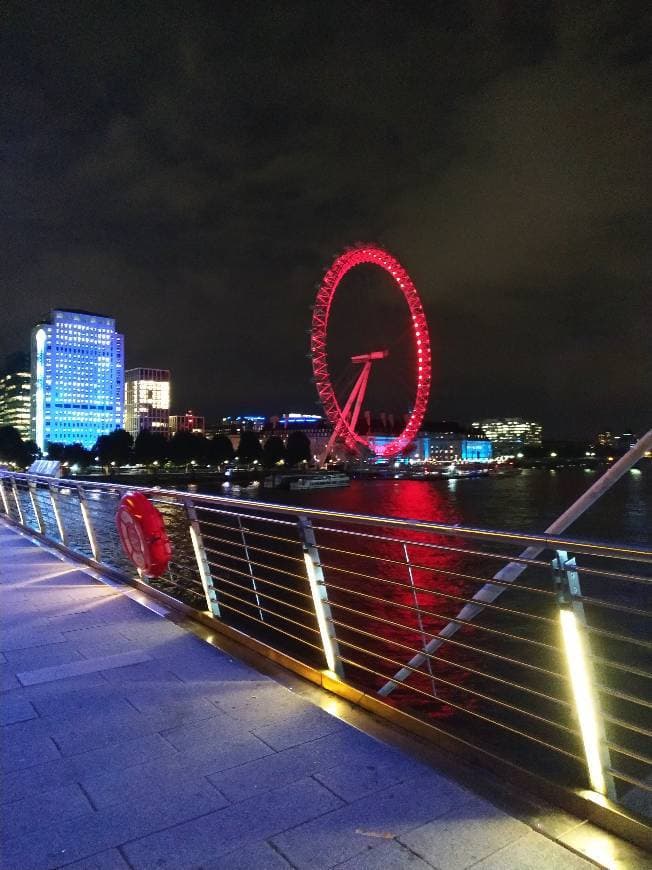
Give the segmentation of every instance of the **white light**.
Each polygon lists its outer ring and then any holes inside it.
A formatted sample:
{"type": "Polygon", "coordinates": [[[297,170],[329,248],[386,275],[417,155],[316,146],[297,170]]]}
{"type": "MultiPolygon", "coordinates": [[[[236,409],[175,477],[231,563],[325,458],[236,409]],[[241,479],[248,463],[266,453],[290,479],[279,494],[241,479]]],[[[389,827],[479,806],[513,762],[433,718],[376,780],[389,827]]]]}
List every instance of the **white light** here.
{"type": "Polygon", "coordinates": [[[323,601],[320,588],[315,573],[315,568],[312,560],[308,552],[304,552],[304,559],[313,600],[327,665],[329,670],[335,672],[336,668],[336,661],[331,639],[329,633],[323,610],[323,601]]]}
{"type": "Polygon", "coordinates": [[[575,702],[575,708],[578,716],[591,787],[600,794],[606,794],[606,789],[600,756],[598,728],[590,681],[586,665],[586,659],[574,612],[568,609],[560,609],[560,620],[565,651],[575,702]]]}

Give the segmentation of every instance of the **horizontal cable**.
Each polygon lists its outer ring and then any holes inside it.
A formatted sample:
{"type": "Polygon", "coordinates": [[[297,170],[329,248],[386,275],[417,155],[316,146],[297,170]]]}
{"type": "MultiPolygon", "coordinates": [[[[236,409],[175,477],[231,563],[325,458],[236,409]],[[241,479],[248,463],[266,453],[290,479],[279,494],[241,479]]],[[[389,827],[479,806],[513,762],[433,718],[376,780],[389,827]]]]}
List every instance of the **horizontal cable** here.
{"type": "MultiPolygon", "coordinates": [[[[238,516],[244,520],[253,520],[261,522],[294,527],[296,528],[296,521],[287,520],[247,513],[235,510],[221,509],[210,507],[197,503],[197,499],[193,497],[192,500],[196,510],[230,516],[238,516]]],[[[274,504],[270,504],[272,510],[269,512],[273,513],[274,504]]]]}
{"type": "Polygon", "coordinates": [[[242,540],[238,541],[233,541],[209,534],[202,533],[202,537],[207,540],[215,541],[243,549],[246,547],[247,549],[266,554],[283,559],[304,564],[304,558],[287,554],[269,550],[250,543],[244,543],[242,540]]]}
{"type": "MultiPolygon", "coordinates": [[[[365,630],[338,620],[330,618],[326,620],[336,626],[350,630],[374,640],[379,640],[396,646],[412,654],[420,654],[434,663],[439,662],[444,662],[454,667],[464,671],[528,693],[539,697],[545,700],[554,702],[570,709],[572,705],[566,700],[541,692],[532,688],[471,667],[463,663],[448,659],[443,656],[430,654],[423,649],[415,649],[405,644],[388,637],[381,637],[365,630]]],[[[436,682],[439,678],[433,673],[432,677],[436,682]]],[[[414,633],[420,634],[419,628],[415,628],[414,633]]]]}
{"type": "Polygon", "coordinates": [[[579,732],[574,728],[544,717],[520,707],[447,679],[438,674],[431,676],[429,673],[397,661],[387,656],[338,637],[338,643],[362,653],[389,663],[399,668],[409,669],[413,674],[417,674],[427,679],[432,679],[435,683],[446,686],[497,705],[519,715],[528,717],[546,725],[557,728],[575,736],[580,737],[579,732]]]}
{"type": "Polygon", "coordinates": [[[632,637],[628,637],[600,628],[585,624],[583,627],[584,630],[593,634],[597,634],[617,641],[629,643],[643,648],[652,651],[652,643],[632,637]]]}
{"type": "Polygon", "coordinates": [[[652,709],[652,702],[645,699],[634,696],[621,690],[614,689],[598,684],[596,687],[600,692],[637,705],[652,709]]]}
{"type": "MultiPolygon", "coordinates": [[[[425,610],[397,602],[389,602],[385,599],[357,590],[337,586],[329,581],[323,584],[328,590],[332,589],[381,603],[385,606],[391,603],[391,606],[417,613],[441,620],[447,623],[454,623],[468,626],[483,631],[548,650],[560,655],[560,651],[555,647],[544,642],[530,639],[504,631],[487,627],[471,621],[442,615],[432,610],[425,610]]],[[[373,616],[373,614],[352,611],[366,617],[373,616]]],[[[331,600],[331,606],[336,606],[336,602],[331,600]]],[[[402,625],[403,628],[411,628],[410,626],[402,625]]],[[[430,634],[433,638],[438,635],[430,634]]]]}
{"type": "MultiPolygon", "coordinates": [[[[224,596],[239,602],[255,610],[259,610],[274,617],[282,620],[314,634],[319,635],[319,630],[305,624],[297,621],[276,611],[271,610],[259,604],[249,602],[230,592],[221,589],[218,596],[218,605],[222,605],[224,596]]],[[[249,618],[259,621],[255,616],[248,614],[249,618]]],[[[266,622],[263,625],[267,626],[270,624],[266,622]]],[[[322,649],[321,645],[319,648],[322,649]]]]}
{"type": "Polygon", "coordinates": [[[205,546],[205,552],[225,558],[233,560],[241,563],[254,565],[263,569],[280,573],[288,577],[292,577],[305,583],[306,579],[305,575],[300,575],[282,568],[263,563],[241,556],[232,555],[220,550],[216,550],[205,546]]]}
{"type": "Polygon", "coordinates": [[[601,714],[603,719],[607,722],[621,728],[640,734],[645,737],[652,738],[652,731],[643,727],[627,721],[622,720],[607,713],[602,712],[601,714]]]}
{"type": "Polygon", "coordinates": [[[609,767],[605,769],[618,779],[629,783],[646,791],[652,792],[652,784],[645,781],[619,771],[613,768],[609,767]]]}
{"type": "MultiPolygon", "coordinates": [[[[402,581],[376,577],[349,569],[336,567],[322,563],[321,567],[327,569],[346,573],[382,584],[386,584],[405,589],[411,592],[421,593],[450,600],[459,601],[466,604],[477,604],[477,600],[459,595],[443,592],[438,589],[429,589],[402,581]]],[[[546,617],[490,603],[481,602],[483,607],[489,610],[499,611],[520,617],[524,617],[556,625],[556,620],[546,617]]]]}
{"type": "Polygon", "coordinates": [[[319,652],[323,655],[323,649],[321,645],[316,645],[304,638],[298,636],[286,630],[267,622],[261,622],[261,620],[225,602],[219,602],[220,608],[236,613],[245,618],[258,623],[263,627],[299,642],[319,652]]]}
{"type": "MultiPolygon", "coordinates": [[[[566,756],[582,764],[584,760],[578,755],[513,727],[505,723],[464,707],[449,700],[443,700],[413,686],[408,685],[402,681],[389,676],[353,660],[340,656],[340,660],[345,663],[378,677],[385,682],[391,681],[413,693],[420,695],[443,706],[447,706],[457,710],[462,713],[481,720],[543,746],[548,749],[566,756]]],[[[425,672],[423,676],[430,677],[425,672]]]]}
{"type": "Polygon", "coordinates": [[[605,740],[604,743],[610,750],[620,755],[628,757],[633,760],[641,762],[649,766],[652,766],[652,757],[639,753],[634,750],[626,748],[609,740],[605,740]]]}
{"type": "MultiPolygon", "coordinates": [[[[256,596],[256,598],[263,598],[294,610],[302,614],[314,617],[314,611],[308,610],[292,604],[260,590],[255,590],[251,587],[245,587],[235,582],[224,577],[219,577],[219,582],[233,587],[256,596]]],[[[259,605],[257,600],[256,602],[250,605],[257,608],[259,605]]]]}
{"type": "Polygon", "coordinates": [[[631,606],[609,602],[602,599],[597,599],[584,595],[573,595],[571,599],[575,602],[581,602],[586,605],[594,607],[613,610],[624,613],[631,614],[648,618],[652,618],[652,612],[631,606]]]}
{"type": "MultiPolygon", "coordinates": [[[[235,574],[250,580],[254,580],[255,582],[267,585],[300,597],[312,602],[312,595],[307,593],[296,590],[274,581],[259,576],[254,574],[229,567],[220,565],[209,560],[210,565],[224,571],[235,574]]],[[[217,579],[221,579],[221,575],[218,575],[217,579]]]]}
{"type": "MultiPolygon", "coordinates": [[[[246,534],[253,535],[300,547],[302,546],[298,538],[290,538],[259,531],[243,524],[242,529],[246,534]]],[[[240,535],[241,530],[240,526],[228,526],[224,524],[212,522],[202,519],[200,525],[202,529],[206,526],[213,528],[217,528],[233,532],[240,535]]]]}

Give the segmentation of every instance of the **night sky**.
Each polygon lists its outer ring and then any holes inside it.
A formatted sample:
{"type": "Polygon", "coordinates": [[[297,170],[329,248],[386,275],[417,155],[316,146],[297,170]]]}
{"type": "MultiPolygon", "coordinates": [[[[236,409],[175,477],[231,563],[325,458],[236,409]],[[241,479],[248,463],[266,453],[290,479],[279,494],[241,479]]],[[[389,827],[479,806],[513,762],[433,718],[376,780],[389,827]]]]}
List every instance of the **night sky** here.
{"type": "Polygon", "coordinates": [[[467,420],[511,413],[541,419],[549,436],[587,436],[603,428],[649,428],[652,389],[651,288],[652,22],[647,3],[609,2],[347,2],[289,2],[5,4],[0,29],[0,239],[0,355],[27,348],[30,326],[53,306],[91,309],[114,316],[126,339],[127,365],[171,368],[175,406],[204,412],[210,420],[224,413],[316,410],[307,341],[315,286],[334,255],[357,240],[379,242],[400,259],[421,291],[430,321],[435,361],[431,417],[467,420]]]}

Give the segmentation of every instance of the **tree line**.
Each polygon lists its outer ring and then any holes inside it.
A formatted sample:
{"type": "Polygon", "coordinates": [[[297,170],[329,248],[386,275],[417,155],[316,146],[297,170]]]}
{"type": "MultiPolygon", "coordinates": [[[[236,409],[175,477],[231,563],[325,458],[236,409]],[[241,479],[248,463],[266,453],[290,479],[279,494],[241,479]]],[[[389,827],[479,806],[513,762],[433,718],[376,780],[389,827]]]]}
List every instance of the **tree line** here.
{"type": "MultiPolygon", "coordinates": [[[[122,428],[100,437],[90,451],[78,443],[66,445],[49,442],[46,451],[48,458],[84,468],[96,463],[106,468],[131,464],[181,466],[191,464],[219,465],[234,460],[247,464],[256,462],[269,469],[282,462],[290,466],[311,460],[310,440],[304,432],[294,431],[289,433],[285,442],[280,436],[271,435],[263,445],[258,434],[251,431],[242,432],[237,451],[227,436],[222,434],[209,438],[197,433],[177,432],[169,439],[158,433],[143,429],[135,439],[122,428]]],[[[23,441],[17,429],[3,425],[0,429],[0,461],[13,463],[21,467],[28,467],[41,454],[33,441],[23,441]]]]}

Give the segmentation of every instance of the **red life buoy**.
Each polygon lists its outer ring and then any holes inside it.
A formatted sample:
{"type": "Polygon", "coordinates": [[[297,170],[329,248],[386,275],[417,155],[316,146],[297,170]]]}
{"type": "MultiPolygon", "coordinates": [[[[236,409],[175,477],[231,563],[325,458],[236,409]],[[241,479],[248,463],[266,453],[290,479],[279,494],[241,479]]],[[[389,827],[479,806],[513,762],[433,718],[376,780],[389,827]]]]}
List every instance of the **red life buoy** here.
{"type": "Polygon", "coordinates": [[[146,575],[157,577],[164,573],[169,563],[172,553],[171,545],[165,529],[165,523],[162,515],[141,492],[134,492],[126,495],[122,498],[116,514],[116,524],[123,549],[130,560],[146,575]]]}

